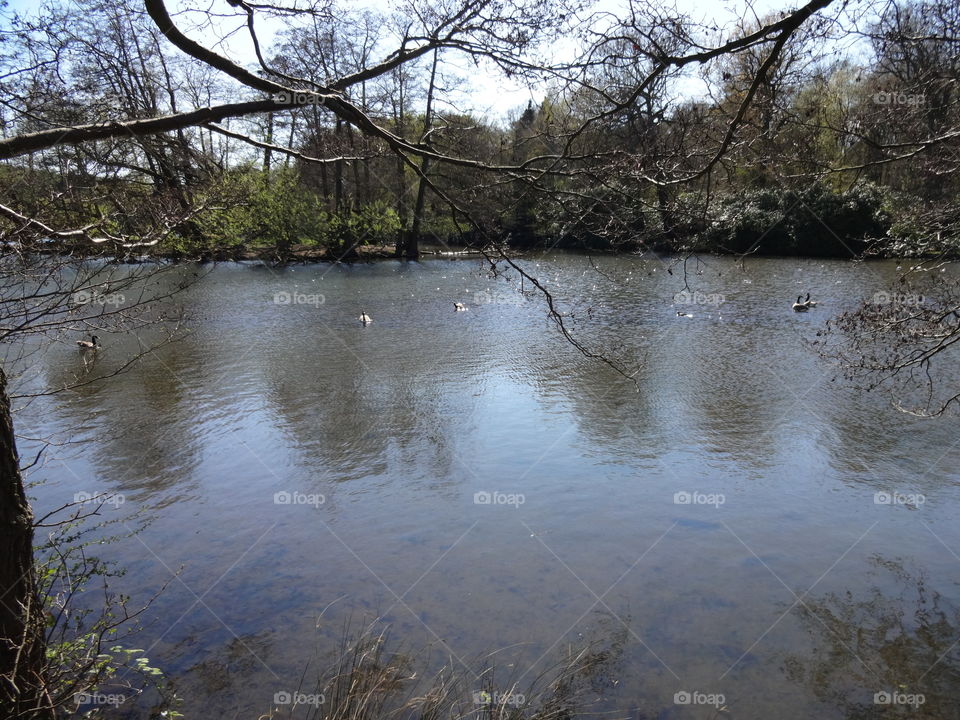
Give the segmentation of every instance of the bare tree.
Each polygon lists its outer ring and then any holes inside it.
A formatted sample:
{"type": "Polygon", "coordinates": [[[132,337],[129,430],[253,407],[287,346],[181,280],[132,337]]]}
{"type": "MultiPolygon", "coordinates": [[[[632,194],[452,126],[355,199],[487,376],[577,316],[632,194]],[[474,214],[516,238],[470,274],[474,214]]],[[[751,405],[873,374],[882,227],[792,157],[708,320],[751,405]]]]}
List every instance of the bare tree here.
{"type": "Polygon", "coordinates": [[[960,388],[941,386],[939,369],[956,365],[960,340],[960,290],[955,279],[945,279],[940,276],[941,263],[920,264],[903,277],[897,287],[879,290],[856,310],[845,312],[830,320],[817,343],[822,354],[837,363],[841,373],[870,390],[888,385],[895,394],[895,403],[900,410],[919,416],[938,416],[960,402],[960,388]]]}

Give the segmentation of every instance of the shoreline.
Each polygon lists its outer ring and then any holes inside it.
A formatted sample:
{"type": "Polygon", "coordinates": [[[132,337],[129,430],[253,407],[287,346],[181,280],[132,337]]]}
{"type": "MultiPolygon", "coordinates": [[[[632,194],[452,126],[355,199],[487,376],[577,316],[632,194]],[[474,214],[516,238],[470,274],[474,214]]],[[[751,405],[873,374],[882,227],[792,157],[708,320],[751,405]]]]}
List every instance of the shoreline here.
{"type": "MultiPolygon", "coordinates": [[[[483,251],[455,246],[440,246],[432,245],[420,250],[419,257],[414,259],[397,257],[394,245],[381,243],[356,247],[346,252],[338,252],[330,248],[302,245],[294,246],[281,256],[275,248],[256,248],[240,247],[189,253],[174,250],[139,254],[132,252],[126,255],[104,252],[83,254],[80,248],[41,248],[40,253],[65,256],[71,255],[86,260],[100,259],[117,264],[141,264],[161,262],[188,263],[245,262],[260,262],[279,265],[316,263],[347,264],[390,260],[447,259],[483,259],[483,251]]],[[[869,261],[873,260],[924,261],[934,260],[953,262],[958,260],[958,254],[945,252],[936,253],[920,252],[913,254],[889,254],[879,251],[869,252],[860,257],[763,253],[742,254],[714,249],[680,250],[657,247],[640,251],[611,248],[582,248],[566,246],[527,246],[505,249],[511,258],[519,258],[532,254],[555,251],[588,256],[674,256],[697,255],[717,257],[764,258],[785,258],[818,260],[869,261]]]]}

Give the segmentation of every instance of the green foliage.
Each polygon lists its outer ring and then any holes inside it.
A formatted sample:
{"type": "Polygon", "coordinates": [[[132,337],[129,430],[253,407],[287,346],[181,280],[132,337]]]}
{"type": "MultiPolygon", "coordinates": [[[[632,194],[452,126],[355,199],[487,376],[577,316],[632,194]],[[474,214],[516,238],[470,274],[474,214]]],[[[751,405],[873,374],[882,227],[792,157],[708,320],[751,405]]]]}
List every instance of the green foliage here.
{"type": "Polygon", "coordinates": [[[449,240],[457,238],[461,232],[470,229],[462,223],[459,227],[452,216],[448,213],[440,213],[436,212],[427,215],[424,221],[422,229],[425,236],[449,240]]]}
{"type": "Polygon", "coordinates": [[[257,169],[226,172],[216,184],[206,188],[197,200],[204,208],[192,222],[190,234],[178,233],[167,241],[167,248],[182,254],[196,254],[209,251],[230,256],[245,250],[274,252],[278,257],[286,257],[299,248],[324,248],[335,253],[364,244],[392,241],[401,225],[395,210],[383,201],[374,201],[358,209],[335,213],[328,208],[325,199],[303,184],[296,170],[282,169],[267,174],[257,169]]]}
{"type": "MultiPolygon", "coordinates": [[[[203,197],[197,199],[205,207],[194,222],[195,231],[193,245],[188,242],[180,247],[186,250],[209,249],[219,250],[243,247],[271,247],[283,254],[296,244],[315,244],[320,233],[326,226],[325,216],[318,198],[299,183],[296,173],[286,170],[266,174],[255,170],[245,169],[225,173],[216,184],[204,189],[203,197]]],[[[177,241],[184,243],[182,235],[177,241]]]]}
{"type": "Polygon", "coordinates": [[[180,702],[161,669],[152,665],[144,650],[132,646],[133,636],[140,630],[136,619],[141,611],[129,608],[129,597],[110,591],[110,580],[124,574],[90,553],[91,547],[118,539],[101,534],[112,521],[89,525],[82,520],[71,519],[58,524],[45,543],[36,549],[35,570],[39,597],[43,598],[46,623],[45,666],[46,692],[55,705],[71,716],[94,718],[113,716],[119,707],[146,691],[158,695],[157,702],[166,718],[183,717],[175,708],[180,702]],[[99,598],[92,606],[81,599],[86,592],[99,598]]]}
{"type": "Polygon", "coordinates": [[[510,234],[512,243],[519,246],[529,246],[535,244],[542,235],[539,231],[541,224],[538,214],[538,204],[535,196],[530,190],[522,192],[504,219],[504,231],[510,234]]]}
{"type": "Polygon", "coordinates": [[[361,245],[377,242],[388,242],[394,239],[402,224],[395,210],[382,202],[374,202],[358,210],[338,215],[331,213],[325,215],[326,227],[320,238],[320,244],[337,252],[342,252],[361,245]]]}
{"type": "Polygon", "coordinates": [[[753,190],[725,198],[700,240],[709,249],[739,253],[756,252],[764,254],[824,256],[851,256],[861,254],[872,240],[883,238],[891,226],[886,194],[875,185],[864,183],[842,193],[836,193],[819,184],[801,192],[771,188],[753,190]]]}
{"type": "Polygon", "coordinates": [[[960,256],[960,208],[955,203],[945,207],[935,203],[919,203],[914,197],[902,194],[894,195],[889,214],[894,219],[888,232],[887,240],[879,250],[880,254],[899,257],[929,257],[938,256],[954,258],[960,256]]]}

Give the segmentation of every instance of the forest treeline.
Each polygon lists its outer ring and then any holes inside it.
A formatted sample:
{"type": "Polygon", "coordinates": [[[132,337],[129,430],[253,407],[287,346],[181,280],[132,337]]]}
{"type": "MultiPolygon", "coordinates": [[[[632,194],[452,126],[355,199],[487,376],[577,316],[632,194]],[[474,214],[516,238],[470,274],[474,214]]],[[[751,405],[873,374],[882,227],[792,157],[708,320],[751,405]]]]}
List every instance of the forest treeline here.
{"type": "MultiPolygon", "coordinates": [[[[422,243],[635,250],[644,249],[827,256],[914,255],[955,252],[958,246],[957,169],[960,145],[960,9],[952,3],[909,1],[867,6],[846,28],[817,16],[789,37],[771,63],[762,43],[722,57],[699,72],[680,67],[650,78],[650,45],[675,55],[695,49],[702,26],[633,21],[592,44],[577,82],[545,82],[542,101],[519,108],[507,119],[454,110],[472,99],[468,71],[441,65],[435,51],[349,88],[349,99],[390,134],[433,151],[439,159],[401,157],[384,142],[314,104],[155,134],[53,147],[0,165],[0,199],[24,218],[43,217],[48,226],[78,228],[94,225],[105,238],[126,237],[128,252],[192,257],[305,256],[350,259],[371,245],[414,258],[422,243]]],[[[80,0],[21,16],[7,15],[3,46],[4,90],[14,100],[1,110],[5,138],[48,128],[143,118],[245,97],[209,67],[178,54],[141,8],[98,0],[80,0]]],[[[364,73],[387,37],[405,21],[399,15],[329,8],[283,27],[261,51],[273,73],[318,83],[364,73]]],[[[776,16],[740,23],[726,38],[746,37],[776,16]]],[[[79,238],[58,240],[79,253],[99,250],[79,238]]]]}

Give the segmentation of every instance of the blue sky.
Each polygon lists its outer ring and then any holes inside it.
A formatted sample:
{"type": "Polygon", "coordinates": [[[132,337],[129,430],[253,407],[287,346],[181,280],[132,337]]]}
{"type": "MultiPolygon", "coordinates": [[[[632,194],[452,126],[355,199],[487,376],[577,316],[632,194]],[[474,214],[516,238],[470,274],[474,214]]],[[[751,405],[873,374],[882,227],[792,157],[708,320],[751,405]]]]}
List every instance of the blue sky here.
{"type": "MultiPolygon", "coordinates": [[[[546,91],[545,87],[528,87],[501,77],[490,68],[477,68],[471,63],[462,67],[459,74],[469,83],[469,92],[459,96],[457,110],[468,110],[481,115],[504,117],[525,107],[528,101],[539,103],[546,91]]],[[[729,25],[742,17],[762,16],[774,11],[792,8],[796,4],[771,0],[758,0],[749,4],[743,0],[676,0],[675,6],[696,20],[723,26],[729,25]]],[[[218,12],[231,10],[224,0],[167,0],[172,13],[178,9],[214,7],[218,12]]],[[[227,45],[234,60],[248,63],[253,61],[253,51],[241,32],[227,45]]],[[[597,0],[592,7],[593,11],[609,13],[622,16],[626,13],[630,0],[597,0]]],[[[20,12],[31,12],[40,6],[40,0],[9,0],[8,6],[20,12]]],[[[703,84],[691,75],[680,88],[684,94],[695,95],[703,92],[703,84]]],[[[260,23],[261,42],[266,46],[279,25],[275,23],[260,23]]],[[[356,0],[344,4],[356,7],[383,8],[384,3],[356,0]]],[[[559,43],[554,45],[554,50],[559,53],[569,49],[559,43]]]]}

